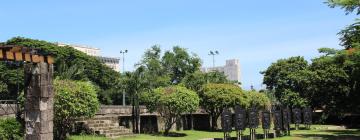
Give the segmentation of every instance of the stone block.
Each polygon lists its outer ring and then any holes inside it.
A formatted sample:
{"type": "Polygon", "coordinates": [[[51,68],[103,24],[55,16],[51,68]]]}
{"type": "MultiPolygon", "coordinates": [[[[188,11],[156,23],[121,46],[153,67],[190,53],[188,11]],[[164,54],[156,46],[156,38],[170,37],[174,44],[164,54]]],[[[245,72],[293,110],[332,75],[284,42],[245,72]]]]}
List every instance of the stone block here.
{"type": "Polygon", "coordinates": [[[36,97],[27,97],[25,101],[25,107],[24,105],[25,111],[30,111],[31,113],[31,110],[40,110],[40,98],[36,97]]]}
{"type": "Polygon", "coordinates": [[[40,111],[37,111],[34,110],[30,111],[26,111],[25,114],[25,121],[28,122],[40,122],[40,111]]]}
{"type": "Polygon", "coordinates": [[[40,101],[39,107],[40,111],[44,111],[48,110],[48,100],[50,99],[46,98],[41,98],[40,101]]]}
{"type": "Polygon", "coordinates": [[[40,133],[43,133],[41,134],[46,133],[52,133],[53,131],[53,121],[43,121],[45,122],[41,122],[40,125],[41,125],[40,128],[40,133]]]}
{"type": "Polygon", "coordinates": [[[34,135],[26,135],[25,140],[39,140],[40,138],[40,136],[38,135],[32,134],[34,135]]]}
{"type": "Polygon", "coordinates": [[[43,134],[40,134],[39,139],[37,140],[53,140],[53,133],[47,133],[43,134]]]}

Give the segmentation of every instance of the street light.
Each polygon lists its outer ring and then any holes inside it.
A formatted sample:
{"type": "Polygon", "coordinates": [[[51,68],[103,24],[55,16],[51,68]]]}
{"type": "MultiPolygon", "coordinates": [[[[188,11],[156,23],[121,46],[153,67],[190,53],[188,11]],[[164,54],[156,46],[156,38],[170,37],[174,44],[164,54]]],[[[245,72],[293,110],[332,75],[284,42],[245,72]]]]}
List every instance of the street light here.
{"type": "Polygon", "coordinates": [[[216,51],[210,51],[208,55],[212,55],[213,59],[213,68],[215,68],[215,55],[219,55],[219,53],[216,49],[216,51]]]}
{"type": "Polygon", "coordinates": [[[125,54],[128,53],[128,50],[123,50],[125,51],[121,50],[120,53],[121,54],[122,54],[123,65],[122,63],[123,67],[123,73],[125,73],[125,54]]]}
{"type": "MultiPolygon", "coordinates": [[[[128,51],[127,49],[123,51],[122,49],[120,52],[121,55],[122,53],[122,57],[123,63],[122,62],[123,68],[123,73],[125,73],[125,54],[129,52],[128,51]]],[[[122,102],[124,107],[125,105],[126,107],[126,99],[125,101],[126,96],[125,89],[123,89],[123,95],[122,93],[123,98],[122,102]]]]}

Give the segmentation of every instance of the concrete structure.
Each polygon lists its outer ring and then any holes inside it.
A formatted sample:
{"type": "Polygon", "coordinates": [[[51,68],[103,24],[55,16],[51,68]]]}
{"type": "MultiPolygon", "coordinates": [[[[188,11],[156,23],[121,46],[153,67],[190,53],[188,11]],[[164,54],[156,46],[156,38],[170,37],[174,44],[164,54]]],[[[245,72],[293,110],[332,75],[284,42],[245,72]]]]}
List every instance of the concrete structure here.
{"type": "Polygon", "coordinates": [[[85,53],[88,55],[93,56],[100,56],[100,54],[101,50],[97,48],[85,46],[83,45],[78,45],[68,44],[60,43],[56,43],[57,45],[62,47],[65,46],[69,46],[74,48],[75,49],[85,53]]]}
{"type": "Polygon", "coordinates": [[[109,57],[97,56],[98,59],[107,66],[114,70],[119,72],[120,70],[119,60],[120,60],[119,58],[109,57]]]}
{"type": "Polygon", "coordinates": [[[120,70],[119,58],[111,57],[107,57],[101,56],[101,50],[98,48],[91,47],[80,45],[67,44],[61,43],[55,43],[59,46],[68,46],[73,47],[73,48],[85,53],[88,55],[93,56],[97,58],[107,66],[112,69],[119,72],[120,70]]]}
{"type": "Polygon", "coordinates": [[[216,67],[206,68],[202,68],[202,72],[209,72],[214,71],[225,72],[223,73],[227,76],[228,80],[236,81],[240,82],[240,67],[239,60],[237,59],[229,59],[231,60],[226,60],[226,65],[224,66],[216,67]]]}
{"type": "Polygon", "coordinates": [[[25,112],[25,140],[52,140],[54,135],[53,134],[53,123],[54,113],[53,109],[54,97],[54,92],[52,83],[53,77],[53,65],[45,63],[39,63],[35,64],[29,63],[25,65],[25,94],[26,96],[24,108],[25,112]]]}
{"type": "MultiPolygon", "coordinates": [[[[86,132],[99,134],[111,138],[115,138],[129,135],[133,134],[134,124],[133,126],[132,110],[132,106],[120,106],[112,105],[108,106],[106,105],[102,105],[99,110],[93,118],[89,119],[78,119],[76,126],[76,132],[83,132],[84,127],[86,132]]],[[[208,114],[203,109],[199,109],[191,114],[183,114],[181,118],[178,122],[173,125],[172,130],[188,130],[192,129],[197,130],[210,130],[210,118],[208,114]]],[[[149,112],[145,106],[140,106],[140,129],[141,133],[154,133],[165,130],[163,117],[162,119],[157,112],[149,112]]]]}

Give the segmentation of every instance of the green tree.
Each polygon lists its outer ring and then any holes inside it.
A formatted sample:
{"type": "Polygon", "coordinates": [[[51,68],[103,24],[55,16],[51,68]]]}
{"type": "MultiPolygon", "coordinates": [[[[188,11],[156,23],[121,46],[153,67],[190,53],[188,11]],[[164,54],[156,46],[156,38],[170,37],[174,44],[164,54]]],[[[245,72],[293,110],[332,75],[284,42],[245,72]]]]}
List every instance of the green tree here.
{"type": "Polygon", "coordinates": [[[165,128],[164,135],[168,135],[170,130],[174,124],[180,120],[181,118],[181,114],[194,111],[198,108],[199,104],[199,98],[197,94],[195,92],[184,87],[178,86],[171,86],[169,87],[161,87],[154,90],[153,91],[146,94],[143,94],[142,99],[143,101],[151,112],[156,111],[157,111],[164,120],[165,122],[165,128]]]}
{"type": "Polygon", "coordinates": [[[132,107],[132,110],[133,124],[135,124],[133,128],[135,133],[140,133],[140,116],[139,112],[140,112],[139,104],[139,100],[140,94],[147,91],[149,89],[147,89],[149,82],[149,81],[144,80],[146,75],[145,74],[145,67],[141,66],[134,71],[136,72],[130,73],[131,72],[126,73],[126,76],[127,78],[125,82],[126,86],[126,93],[128,93],[130,95],[132,107]]]}
{"type": "Polygon", "coordinates": [[[233,107],[236,105],[240,105],[244,107],[245,107],[249,106],[248,103],[246,96],[244,96],[243,92],[240,87],[237,86],[232,84],[216,84],[210,83],[204,85],[199,95],[200,99],[200,104],[209,114],[211,118],[211,126],[212,130],[216,130],[217,128],[217,121],[222,112],[224,108],[228,108],[233,107]]]}
{"type": "Polygon", "coordinates": [[[75,120],[81,117],[89,118],[95,115],[99,108],[99,104],[96,93],[96,87],[89,82],[76,81],[66,80],[59,80],[54,80],[55,93],[54,102],[55,100],[54,107],[54,114],[55,118],[54,119],[56,139],[64,140],[71,129],[72,124],[74,124],[75,120]]]}
{"type": "Polygon", "coordinates": [[[264,76],[263,83],[266,84],[268,90],[274,90],[276,98],[280,100],[285,93],[286,93],[285,90],[290,90],[301,94],[304,90],[306,87],[303,83],[297,82],[298,80],[303,78],[302,75],[297,75],[297,73],[303,72],[307,70],[308,68],[308,63],[303,57],[297,56],[299,57],[291,57],[287,59],[281,59],[276,62],[271,64],[265,71],[261,72],[264,76]]]}
{"type": "Polygon", "coordinates": [[[359,10],[360,1],[356,0],[328,0],[327,3],[330,7],[334,8],[335,7],[339,7],[345,10],[347,14],[352,13],[350,12],[356,11],[357,14],[360,14],[360,8],[359,10]]]}
{"type": "Polygon", "coordinates": [[[226,79],[228,78],[226,76],[223,72],[216,71],[205,73],[204,73],[200,71],[196,71],[196,72],[189,74],[186,75],[182,81],[182,83],[184,86],[197,92],[201,92],[200,91],[204,84],[209,83],[219,83],[217,84],[226,83],[235,83],[226,79]]]}
{"type": "Polygon", "coordinates": [[[21,126],[21,124],[14,118],[0,118],[0,139],[5,140],[19,140],[23,139],[23,132],[21,126]]]}
{"type": "Polygon", "coordinates": [[[269,99],[264,93],[260,93],[255,91],[248,91],[244,93],[245,97],[247,98],[247,102],[248,108],[250,107],[254,107],[258,109],[269,109],[271,104],[269,99]]]}
{"type": "MultiPolygon", "coordinates": [[[[117,72],[106,66],[102,63],[95,57],[86,55],[86,54],[68,46],[60,47],[56,44],[44,41],[25,38],[20,37],[16,37],[9,40],[4,43],[6,45],[18,45],[31,48],[35,48],[40,49],[40,53],[44,54],[44,55],[48,54],[52,54],[55,58],[55,71],[54,73],[56,77],[61,74],[65,67],[69,69],[76,68],[70,75],[72,75],[71,80],[81,80],[85,81],[89,80],[98,86],[102,90],[106,90],[111,88],[115,86],[119,83],[120,74],[117,72]],[[77,74],[76,73],[80,71],[78,70],[83,71],[77,74]]],[[[12,86],[10,81],[4,81],[7,85],[8,89],[17,89],[12,86]]],[[[13,73],[10,71],[4,71],[4,73],[8,75],[13,73]]],[[[18,77],[22,78],[18,81],[23,81],[23,76],[13,76],[18,77]]],[[[2,65],[4,68],[4,63],[0,63],[0,69],[2,69],[2,65]]],[[[11,67],[5,66],[8,70],[11,67]]],[[[10,80],[11,76],[10,78],[4,78],[10,80]]],[[[0,77],[2,72],[0,71],[0,77]]],[[[12,80],[13,81],[17,80],[12,80]]]]}
{"type": "Polygon", "coordinates": [[[178,46],[174,46],[176,47],[173,47],[172,51],[166,51],[163,57],[162,58],[162,65],[166,71],[170,75],[172,84],[179,84],[186,75],[189,74],[193,73],[199,70],[201,65],[201,61],[199,57],[195,54],[190,55],[185,48],[182,48],[178,46]]]}

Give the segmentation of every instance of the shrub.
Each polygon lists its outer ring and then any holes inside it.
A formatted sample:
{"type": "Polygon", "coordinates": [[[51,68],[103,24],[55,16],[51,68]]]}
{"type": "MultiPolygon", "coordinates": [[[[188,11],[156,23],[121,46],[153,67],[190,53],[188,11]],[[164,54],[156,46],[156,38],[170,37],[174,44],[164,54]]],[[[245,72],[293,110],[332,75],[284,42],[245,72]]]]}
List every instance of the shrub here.
{"type": "Polygon", "coordinates": [[[218,118],[221,114],[224,108],[230,108],[235,106],[236,105],[240,105],[244,107],[248,106],[248,102],[246,96],[244,96],[243,92],[239,86],[232,84],[215,84],[211,83],[209,84],[205,84],[202,89],[200,93],[201,102],[201,106],[210,114],[211,118],[211,126],[213,130],[217,129],[217,123],[216,123],[218,118]]]}
{"type": "Polygon", "coordinates": [[[154,90],[153,91],[142,95],[141,99],[146,105],[151,112],[156,111],[160,114],[160,116],[164,118],[165,122],[165,130],[164,135],[168,135],[169,131],[172,127],[174,123],[176,123],[180,118],[181,120],[181,114],[195,111],[199,105],[199,98],[197,94],[195,92],[184,87],[178,86],[172,86],[168,87],[164,87],[166,88],[161,87],[154,90]]]}
{"type": "Polygon", "coordinates": [[[55,90],[55,101],[54,106],[55,116],[54,120],[56,133],[56,138],[61,139],[65,139],[67,134],[70,130],[72,125],[77,118],[83,117],[88,118],[86,117],[91,117],[95,115],[99,108],[99,104],[96,93],[96,89],[94,85],[89,82],[78,81],[64,80],[60,80],[56,79],[54,82],[55,90]]]}
{"type": "Polygon", "coordinates": [[[258,109],[264,109],[269,108],[271,104],[269,99],[266,95],[265,93],[261,93],[254,91],[249,91],[245,92],[245,97],[246,95],[248,100],[248,104],[247,108],[254,107],[256,107],[258,109]]]}
{"type": "Polygon", "coordinates": [[[23,135],[23,130],[22,132],[21,124],[18,122],[17,122],[15,118],[6,118],[4,119],[0,119],[0,139],[3,140],[18,140],[22,139],[23,135]]]}

